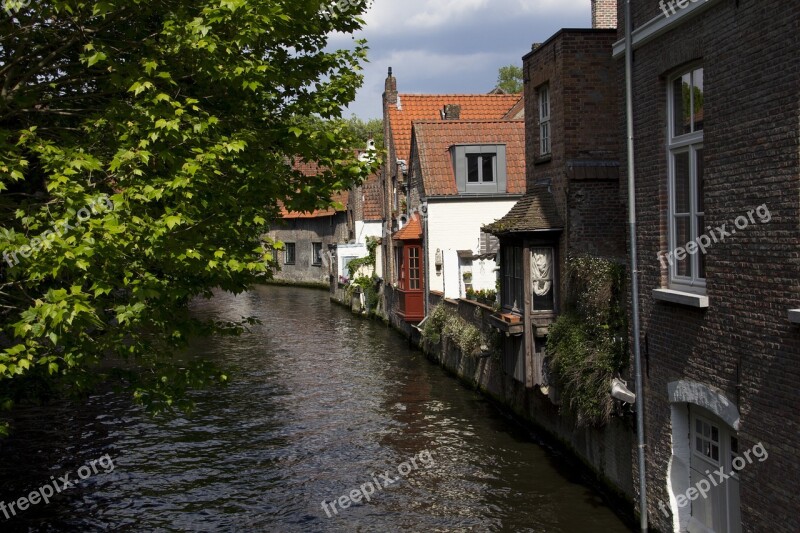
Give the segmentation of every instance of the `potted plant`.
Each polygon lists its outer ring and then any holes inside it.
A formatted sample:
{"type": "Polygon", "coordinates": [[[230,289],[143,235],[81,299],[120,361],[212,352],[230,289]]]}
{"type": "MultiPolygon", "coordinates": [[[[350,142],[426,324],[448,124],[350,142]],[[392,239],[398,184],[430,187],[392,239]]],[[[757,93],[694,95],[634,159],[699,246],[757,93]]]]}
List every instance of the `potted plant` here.
{"type": "Polygon", "coordinates": [[[476,300],[476,292],[470,287],[469,286],[466,290],[466,296],[468,300],[476,300]]]}

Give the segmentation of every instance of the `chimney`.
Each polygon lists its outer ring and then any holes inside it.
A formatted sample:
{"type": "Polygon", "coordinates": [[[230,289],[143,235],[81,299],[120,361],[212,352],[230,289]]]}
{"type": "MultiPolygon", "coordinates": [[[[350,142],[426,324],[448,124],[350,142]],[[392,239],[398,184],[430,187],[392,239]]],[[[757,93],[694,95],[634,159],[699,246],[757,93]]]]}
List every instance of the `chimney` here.
{"type": "Polygon", "coordinates": [[[392,74],[392,67],[389,67],[388,71],[388,75],[385,82],[385,91],[383,95],[385,105],[396,105],[398,101],[397,84],[397,80],[392,74]]]}
{"type": "Polygon", "coordinates": [[[447,104],[441,112],[442,120],[460,120],[461,106],[456,104],[447,104]]]}
{"type": "Polygon", "coordinates": [[[592,0],[591,4],[592,10],[592,29],[617,29],[617,0],[592,0]]]}

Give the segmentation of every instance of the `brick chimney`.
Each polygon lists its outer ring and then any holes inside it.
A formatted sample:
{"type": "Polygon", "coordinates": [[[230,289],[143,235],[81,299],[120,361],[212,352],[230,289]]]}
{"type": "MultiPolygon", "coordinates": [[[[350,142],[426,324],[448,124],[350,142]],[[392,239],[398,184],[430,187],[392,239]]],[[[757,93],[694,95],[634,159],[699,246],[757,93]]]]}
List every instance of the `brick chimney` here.
{"type": "Polygon", "coordinates": [[[592,10],[592,28],[597,29],[613,29],[617,28],[617,0],[592,0],[591,4],[592,10]]]}
{"type": "Polygon", "coordinates": [[[385,91],[383,95],[385,105],[396,105],[398,101],[397,82],[396,78],[392,74],[392,67],[388,67],[388,75],[385,81],[385,91]]]}
{"type": "Polygon", "coordinates": [[[446,104],[444,108],[441,113],[443,120],[460,120],[461,106],[456,104],[446,104]]]}

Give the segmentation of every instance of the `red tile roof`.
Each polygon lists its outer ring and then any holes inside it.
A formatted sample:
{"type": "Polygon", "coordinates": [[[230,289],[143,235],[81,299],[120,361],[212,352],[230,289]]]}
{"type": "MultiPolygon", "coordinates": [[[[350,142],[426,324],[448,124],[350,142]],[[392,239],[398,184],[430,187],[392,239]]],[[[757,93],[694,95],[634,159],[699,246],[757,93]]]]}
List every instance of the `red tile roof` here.
{"type": "Polygon", "coordinates": [[[418,120],[441,120],[440,111],[448,104],[456,104],[461,106],[460,120],[495,120],[502,119],[520,101],[520,94],[444,94],[438,95],[398,94],[398,105],[390,105],[388,110],[392,136],[395,147],[397,158],[407,160],[409,156],[411,147],[411,130],[412,122],[418,120]]]}
{"type": "MultiPolygon", "coordinates": [[[[287,210],[283,204],[280,204],[281,218],[286,219],[303,219],[332,216],[339,212],[345,211],[348,201],[349,191],[341,191],[336,193],[332,196],[331,201],[340,205],[335,207],[331,206],[325,209],[320,209],[308,212],[299,212],[287,210]]],[[[322,171],[317,163],[313,161],[308,162],[299,159],[294,161],[293,165],[293,169],[300,172],[304,175],[310,177],[316,176],[322,171]]]]}
{"type": "Polygon", "coordinates": [[[507,192],[511,194],[525,194],[526,177],[525,156],[525,124],[523,120],[463,121],[443,121],[418,121],[414,123],[414,141],[419,157],[424,190],[426,196],[458,195],[450,148],[457,144],[506,144],[507,178],[507,192]]]}
{"type": "Polygon", "coordinates": [[[419,213],[414,213],[408,223],[401,229],[394,233],[393,238],[399,241],[422,240],[422,227],[419,213]]]}
{"type": "Polygon", "coordinates": [[[382,210],[382,196],[381,192],[380,179],[378,175],[373,174],[365,181],[362,187],[363,201],[363,220],[367,222],[372,221],[383,221],[382,210]]]}

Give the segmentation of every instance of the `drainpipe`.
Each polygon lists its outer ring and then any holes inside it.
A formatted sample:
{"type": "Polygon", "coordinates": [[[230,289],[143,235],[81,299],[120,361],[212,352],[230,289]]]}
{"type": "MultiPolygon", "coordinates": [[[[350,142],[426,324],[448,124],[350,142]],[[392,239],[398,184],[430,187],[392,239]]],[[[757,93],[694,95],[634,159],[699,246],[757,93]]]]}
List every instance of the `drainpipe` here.
{"type": "Polygon", "coordinates": [[[638,263],[637,250],[637,230],[635,184],[633,100],[633,84],[632,79],[633,61],[631,0],[626,0],[625,11],[625,51],[627,138],[628,186],[630,254],[631,285],[632,291],[632,309],[636,402],[636,418],[638,446],[640,527],[643,533],[648,532],[648,524],[645,459],[644,416],[644,394],[642,379],[640,340],[638,263]]]}
{"type": "MultiPolygon", "coordinates": [[[[430,270],[431,266],[429,259],[429,244],[428,219],[427,208],[425,211],[420,213],[423,223],[423,261],[425,280],[423,299],[424,307],[424,314],[426,319],[428,317],[430,304],[429,302],[430,286],[430,270]]],[[[426,199],[424,198],[420,198],[420,206],[425,205],[426,199]]]]}

